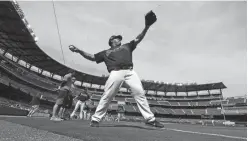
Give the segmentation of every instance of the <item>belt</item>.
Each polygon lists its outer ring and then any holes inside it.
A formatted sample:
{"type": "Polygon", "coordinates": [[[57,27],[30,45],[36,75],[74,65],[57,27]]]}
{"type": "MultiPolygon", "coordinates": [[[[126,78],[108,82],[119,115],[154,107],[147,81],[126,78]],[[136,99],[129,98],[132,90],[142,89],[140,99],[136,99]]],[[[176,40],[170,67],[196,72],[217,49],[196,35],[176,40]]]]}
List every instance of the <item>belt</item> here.
{"type": "Polygon", "coordinates": [[[112,69],[111,71],[114,70],[116,71],[121,70],[132,70],[133,68],[133,66],[120,66],[122,67],[117,67],[112,69]]]}

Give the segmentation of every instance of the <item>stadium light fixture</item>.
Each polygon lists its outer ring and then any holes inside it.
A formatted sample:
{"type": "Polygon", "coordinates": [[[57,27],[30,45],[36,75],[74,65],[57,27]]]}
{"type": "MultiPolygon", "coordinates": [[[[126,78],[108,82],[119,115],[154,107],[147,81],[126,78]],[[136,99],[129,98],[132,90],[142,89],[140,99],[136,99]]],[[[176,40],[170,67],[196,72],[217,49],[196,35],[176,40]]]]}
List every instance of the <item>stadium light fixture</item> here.
{"type": "Polygon", "coordinates": [[[37,37],[35,37],[34,40],[36,42],[40,39],[37,37]]]}

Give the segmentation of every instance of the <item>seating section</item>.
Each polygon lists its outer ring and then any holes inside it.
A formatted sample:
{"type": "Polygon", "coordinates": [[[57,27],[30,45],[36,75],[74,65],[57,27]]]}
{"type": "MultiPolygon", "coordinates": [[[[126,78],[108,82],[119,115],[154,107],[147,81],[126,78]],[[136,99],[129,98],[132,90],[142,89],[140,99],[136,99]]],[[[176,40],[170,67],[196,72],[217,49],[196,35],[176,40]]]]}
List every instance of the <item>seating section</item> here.
{"type": "Polygon", "coordinates": [[[206,110],[206,114],[209,115],[221,115],[221,109],[213,108],[207,108],[206,110]]]}
{"type": "Polygon", "coordinates": [[[240,103],[245,103],[245,98],[232,98],[228,99],[228,104],[233,104],[234,105],[240,103]]]}
{"type": "Polygon", "coordinates": [[[179,106],[179,103],[178,102],[174,102],[170,101],[171,106],[179,106]]]}
{"type": "MultiPolygon", "coordinates": [[[[221,98],[221,95],[206,95],[186,97],[187,96],[163,96],[149,95],[147,99],[149,104],[157,107],[151,107],[151,111],[154,113],[161,114],[186,115],[222,115],[221,110],[216,108],[204,108],[207,106],[212,106],[210,107],[218,106],[221,104],[219,100],[214,100],[214,98],[221,98]],[[205,106],[201,109],[196,109],[197,106],[205,106]],[[186,109],[190,107],[192,109],[186,109]],[[160,99],[160,101],[157,100],[160,99]]],[[[0,75],[0,82],[15,89],[18,89],[23,92],[33,95],[40,93],[44,94],[44,98],[50,101],[55,101],[57,94],[54,90],[58,87],[59,84],[44,77],[36,75],[35,73],[32,73],[21,67],[19,65],[12,62],[2,63],[1,61],[0,65],[0,69],[4,69],[8,72],[13,76],[23,81],[23,83],[18,82],[10,79],[4,75],[0,75]],[[23,85],[28,82],[31,85],[23,85]],[[32,88],[32,85],[37,86],[32,88]]],[[[124,92],[117,94],[111,102],[109,109],[112,110],[117,110],[118,106],[117,101],[122,101],[129,105],[124,105],[125,112],[139,112],[138,107],[133,105],[137,103],[136,102],[131,95],[124,92]]],[[[104,91],[96,88],[89,88],[90,92],[93,93],[92,98],[97,106],[97,104],[100,99],[103,92],[104,91]]],[[[245,103],[248,101],[244,98],[229,98],[225,101],[222,101],[222,104],[234,105],[238,103],[245,103]]],[[[247,112],[246,108],[231,107],[225,108],[226,114],[237,113],[245,113],[247,112]]],[[[77,95],[82,91],[76,87],[74,90],[74,94],[77,95]]]]}
{"type": "Polygon", "coordinates": [[[97,95],[92,95],[92,98],[90,99],[99,100],[101,99],[101,96],[97,95]]]}
{"type": "Polygon", "coordinates": [[[198,106],[206,106],[210,105],[209,101],[198,101],[198,106]]]}
{"type": "Polygon", "coordinates": [[[156,108],[157,113],[162,114],[169,114],[166,110],[160,107],[156,107],[155,110],[156,108]]]}
{"type": "Polygon", "coordinates": [[[132,103],[136,103],[135,99],[131,98],[126,98],[126,102],[132,103]]]}
{"type": "Polygon", "coordinates": [[[127,112],[136,112],[136,111],[132,105],[124,105],[124,110],[127,112]]]}
{"type": "Polygon", "coordinates": [[[193,106],[198,106],[198,102],[190,102],[190,105],[193,106]]]}
{"type": "MultiPolygon", "coordinates": [[[[150,107],[151,112],[153,113],[157,113],[157,111],[155,107],[150,107]]],[[[138,110],[139,111],[137,106],[134,108],[138,109],[136,111],[138,110]]]]}
{"type": "Polygon", "coordinates": [[[178,115],[185,115],[184,111],[181,109],[172,109],[176,112],[173,114],[178,115]]]}
{"type": "Polygon", "coordinates": [[[148,103],[151,105],[161,105],[157,102],[159,101],[149,100],[148,99],[148,103]]]}
{"type": "Polygon", "coordinates": [[[110,105],[109,109],[112,110],[117,110],[118,109],[118,105],[114,104],[110,105]]]}
{"type": "Polygon", "coordinates": [[[170,106],[170,103],[167,101],[159,101],[157,102],[161,105],[167,106],[170,106]]]}
{"type": "Polygon", "coordinates": [[[206,110],[204,109],[192,109],[193,114],[196,115],[206,115],[206,110]]]}
{"type": "Polygon", "coordinates": [[[126,101],[125,98],[126,97],[117,97],[117,95],[114,99],[114,100],[119,101],[126,101]]]}
{"type": "Polygon", "coordinates": [[[58,85],[55,85],[55,83],[51,84],[51,83],[45,81],[43,77],[43,80],[40,76],[40,78],[35,77],[34,78],[32,74],[31,74],[25,70],[17,66],[13,63],[11,62],[7,62],[9,63],[0,63],[0,67],[6,70],[12,74],[13,75],[29,83],[40,87],[45,89],[52,90],[56,88],[57,88],[58,85]]]}
{"type": "Polygon", "coordinates": [[[192,110],[190,109],[183,109],[184,113],[187,115],[193,115],[192,110]]]}
{"type": "Polygon", "coordinates": [[[10,79],[3,75],[0,78],[1,81],[4,81],[9,83],[9,86],[15,89],[17,89],[27,94],[34,95],[38,94],[38,93],[42,94],[46,99],[47,97],[47,100],[53,100],[50,102],[54,102],[57,96],[57,93],[55,92],[51,93],[53,92],[47,92],[39,90],[27,85],[25,85],[14,80],[10,80],[10,79]]]}
{"type": "Polygon", "coordinates": [[[190,102],[179,102],[179,105],[182,106],[190,106],[189,103],[190,102]]]}
{"type": "Polygon", "coordinates": [[[221,105],[221,101],[210,101],[210,105],[221,105]]]}

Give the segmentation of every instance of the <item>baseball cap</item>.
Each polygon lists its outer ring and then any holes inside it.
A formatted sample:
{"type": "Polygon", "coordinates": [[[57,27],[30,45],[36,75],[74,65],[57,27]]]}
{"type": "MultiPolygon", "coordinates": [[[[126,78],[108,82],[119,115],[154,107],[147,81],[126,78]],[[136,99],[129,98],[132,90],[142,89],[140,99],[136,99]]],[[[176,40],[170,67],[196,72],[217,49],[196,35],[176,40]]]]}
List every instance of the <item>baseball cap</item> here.
{"type": "Polygon", "coordinates": [[[111,46],[111,42],[113,39],[120,38],[118,39],[122,40],[122,36],[120,35],[112,35],[110,38],[108,44],[109,42],[109,46],[111,46]]]}

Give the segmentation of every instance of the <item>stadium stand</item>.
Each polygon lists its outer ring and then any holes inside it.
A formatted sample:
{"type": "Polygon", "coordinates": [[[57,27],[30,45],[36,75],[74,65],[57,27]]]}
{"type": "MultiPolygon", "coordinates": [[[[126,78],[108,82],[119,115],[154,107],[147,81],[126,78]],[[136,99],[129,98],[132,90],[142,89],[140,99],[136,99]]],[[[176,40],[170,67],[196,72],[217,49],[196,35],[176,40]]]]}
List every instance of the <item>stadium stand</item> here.
{"type": "Polygon", "coordinates": [[[206,114],[206,110],[204,109],[192,109],[193,114],[196,115],[205,115],[206,114]]]}
{"type": "Polygon", "coordinates": [[[221,115],[221,109],[213,108],[207,108],[206,110],[206,114],[209,115],[221,115]]]}
{"type": "Polygon", "coordinates": [[[237,98],[231,97],[233,98],[227,98],[228,102],[229,105],[233,105],[243,103],[245,103],[245,98],[237,98]]]}
{"type": "Polygon", "coordinates": [[[135,99],[131,98],[126,98],[126,102],[129,103],[136,103],[135,99]]]}
{"type": "Polygon", "coordinates": [[[209,101],[198,101],[198,106],[208,106],[209,105],[209,101]]]}
{"type": "Polygon", "coordinates": [[[159,101],[152,100],[148,100],[148,103],[151,105],[161,105],[157,102],[159,101]]]}
{"type": "Polygon", "coordinates": [[[193,115],[193,113],[191,109],[183,109],[184,113],[187,115],[193,115]]]}
{"type": "Polygon", "coordinates": [[[167,106],[170,106],[170,103],[167,101],[159,101],[157,102],[161,105],[167,106]]]}
{"type": "Polygon", "coordinates": [[[116,96],[114,99],[114,100],[119,101],[126,101],[125,97],[120,97],[116,96]]]}
{"type": "Polygon", "coordinates": [[[173,109],[175,113],[173,114],[178,115],[185,115],[185,111],[184,113],[183,109],[173,109]]]}
{"type": "Polygon", "coordinates": [[[171,101],[169,102],[171,106],[179,106],[179,103],[178,102],[174,102],[173,100],[173,102],[171,101]]]}
{"type": "Polygon", "coordinates": [[[156,110],[158,114],[163,114],[161,115],[165,114],[169,114],[166,110],[160,107],[155,107],[156,110]]]}
{"type": "Polygon", "coordinates": [[[190,106],[189,102],[179,102],[179,105],[182,106],[190,106]]]}
{"type": "Polygon", "coordinates": [[[167,108],[163,109],[168,113],[174,115],[176,113],[173,109],[167,108]]]}
{"type": "Polygon", "coordinates": [[[124,105],[124,108],[125,112],[129,112],[136,113],[137,112],[135,108],[133,107],[135,106],[129,105],[124,105]]]}

